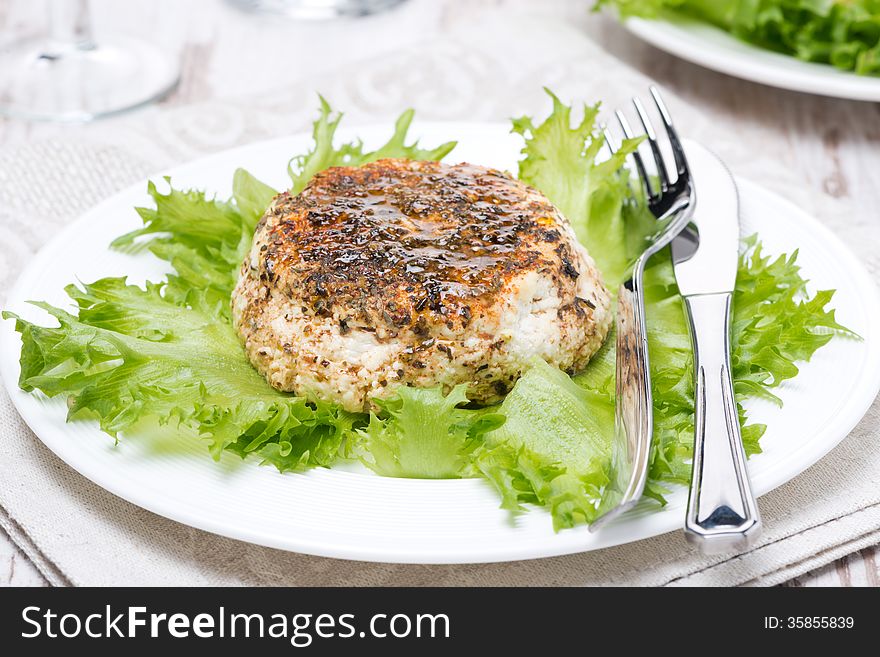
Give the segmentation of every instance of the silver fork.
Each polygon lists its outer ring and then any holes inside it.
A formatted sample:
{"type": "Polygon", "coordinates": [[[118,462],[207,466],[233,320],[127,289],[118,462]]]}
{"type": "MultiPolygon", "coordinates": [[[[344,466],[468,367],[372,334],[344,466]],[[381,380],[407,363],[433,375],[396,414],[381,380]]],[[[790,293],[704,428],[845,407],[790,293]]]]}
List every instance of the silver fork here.
{"type": "MultiPolygon", "coordinates": [[[[658,90],[652,86],[650,92],[663,123],[676,166],[671,172],[664,160],[657,137],[643,104],[636,96],[632,101],[656,164],[657,183],[651,181],[642,158],[636,150],[632,156],[645,193],[648,207],[661,224],[633,265],[631,277],[621,285],[618,294],[617,322],[615,435],[612,442],[610,481],[603,494],[597,517],[589,527],[592,532],[634,506],[643,493],[647,477],[653,428],[653,412],[644,303],[643,280],[644,269],[649,258],[666,246],[688,225],[696,202],[695,190],[685,154],[669,113],[658,90]]],[[[629,140],[635,136],[623,112],[618,109],[615,114],[624,136],[629,140]]],[[[606,143],[613,154],[616,149],[609,132],[604,130],[606,143]]]]}

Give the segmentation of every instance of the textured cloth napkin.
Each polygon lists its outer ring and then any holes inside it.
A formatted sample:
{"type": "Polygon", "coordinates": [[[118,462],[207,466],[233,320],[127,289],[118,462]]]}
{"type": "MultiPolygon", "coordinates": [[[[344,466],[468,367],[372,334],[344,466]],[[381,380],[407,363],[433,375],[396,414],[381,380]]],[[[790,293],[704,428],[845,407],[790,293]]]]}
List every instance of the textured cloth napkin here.
{"type": "MultiPolygon", "coordinates": [[[[723,585],[779,583],[880,541],[880,404],[876,403],[849,437],[817,465],[759,500],[766,527],[757,547],[735,557],[700,557],[686,544],[680,532],[596,552],[540,560],[484,565],[428,566],[360,563],[307,556],[264,548],[209,534],[162,518],[111,495],[64,464],[38,440],[19,417],[4,390],[0,395],[0,524],[36,564],[50,582],[63,585],[723,585]]],[[[510,21],[500,29],[467,28],[405,50],[371,57],[353,75],[350,67],[305,80],[295,88],[264,95],[170,109],[157,107],[109,122],[79,138],[31,143],[0,156],[0,294],[4,294],[33,253],[58,229],[98,201],[160,169],[230,146],[306,129],[316,106],[314,91],[320,91],[347,113],[346,122],[388,120],[405,106],[414,106],[422,119],[498,120],[525,112],[540,114],[548,109],[541,87],[546,84],[564,98],[598,100],[612,107],[647,86],[647,80],[601,51],[580,33],[557,23],[510,21]]],[[[670,96],[669,105],[688,135],[712,144],[735,173],[755,179],[796,201],[831,227],[873,267],[880,247],[880,227],[854,222],[847,206],[820,193],[808,194],[771,157],[754,157],[757,137],[726,131],[670,96]]]]}

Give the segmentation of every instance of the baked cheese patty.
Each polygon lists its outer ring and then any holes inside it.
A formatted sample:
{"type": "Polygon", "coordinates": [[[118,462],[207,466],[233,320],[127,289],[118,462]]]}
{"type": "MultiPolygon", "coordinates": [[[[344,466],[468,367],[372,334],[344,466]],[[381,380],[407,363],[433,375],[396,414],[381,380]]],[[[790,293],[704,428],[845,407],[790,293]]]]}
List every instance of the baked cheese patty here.
{"type": "Polygon", "coordinates": [[[317,174],[300,194],[279,193],[259,223],[232,297],[234,324],[251,362],[274,388],[337,403],[352,411],[369,410],[374,399],[392,396],[398,386],[442,387],[446,392],[458,383],[468,383],[468,399],[485,405],[502,399],[535,355],[568,372],[582,369],[602,344],[611,323],[609,295],[589,254],[578,242],[569,223],[545,196],[505,173],[476,165],[385,159],[357,167],[335,167],[317,174]]]}

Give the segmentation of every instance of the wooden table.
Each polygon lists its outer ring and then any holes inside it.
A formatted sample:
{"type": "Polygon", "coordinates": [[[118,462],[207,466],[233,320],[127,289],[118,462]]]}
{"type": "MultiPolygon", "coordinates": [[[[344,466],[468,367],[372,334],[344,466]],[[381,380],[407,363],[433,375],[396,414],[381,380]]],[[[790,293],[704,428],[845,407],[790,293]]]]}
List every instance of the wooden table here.
{"type": "MultiPolygon", "coordinates": [[[[464,21],[491,20],[493,12],[527,12],[563,18],[602,45],[608,52],[651,77],[721,124],[741,130],[743,135],[800,177],[806,190],[819,191],[836,198],[854,200],[859,222],[877,221],[876,212],[880,205],[880,105],[828,99],[769,88],[714,73],[670,56],[640,42],[607,17],[589,13],[589,0],[554,0],[538,3],[527,0],[411,0],[410,13],[418,9],[440,32],[464,21]]],[[[295,77],[288,64],[270,54],[283,45],[266,37],[266,25],[246,20],[221,3],[210,0],[182,3],[162,0],[129,7],[122,18],[109,0],[96,0],[93,4],[99,28],[114,16],[123,29],[134,28],[145,21],[161,22],[164,37],[182,45],[183,78],[180,87],[162,104],[175,106],[225,95],[265,89],[295,77]],[[242,42],[249,45],[251,62],[260,52],[265,55],[259,68],[243,65],[239,56],[242,42]]],[[[793,586],[880,586],[880,549],[872,548],[849,556],[787,584],[793,586]]],[[[44,23],[40,5],[26,0],[0,0],[0,37],[5,39],[38,31],[44,23]]],[[[27,141],[101,129],[101,123],[79,127],[24,123],[0,119],[0,151],[27,141]]],[[[0,532],[0,585],[42,586],[47,583],[24,555],[0,532]]],[[[354,59],[364,49],[382,50],[394,44],[376,42],[367,35],[339,50],[332,41],[332,23],[313,27],[329,34],[325,49],[311,54],[317,68],[324,62],[354,59]]],[[[873,259],[867,264],[876,273],[880,260],[873,259]]]]}

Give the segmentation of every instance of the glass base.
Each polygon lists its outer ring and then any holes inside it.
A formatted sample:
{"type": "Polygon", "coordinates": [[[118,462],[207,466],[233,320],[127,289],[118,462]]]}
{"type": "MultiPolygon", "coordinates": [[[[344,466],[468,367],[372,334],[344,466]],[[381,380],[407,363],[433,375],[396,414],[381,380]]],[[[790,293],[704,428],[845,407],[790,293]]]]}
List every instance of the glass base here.
{"type": "Polygon", "coordinates": [[[32,120],[82,122],[140,107],[164,96],[175,87],[179,79],[179,68],[174,59],[154,45],[132,37],[109,39],[97,45],[87,44],[58,46],[44,39],[17,43],[0,51],[0,114],[32,120]]]}
{"type": "Polygon", "coordinates": [[[385,11],[402,4],[406,0],[228,0],[229,3],[245,11],[257,13],[265,13],[285,16],[296,19],[313,19],[318,20],[345,17],[355,17],[371,15],[385,11]]]}

